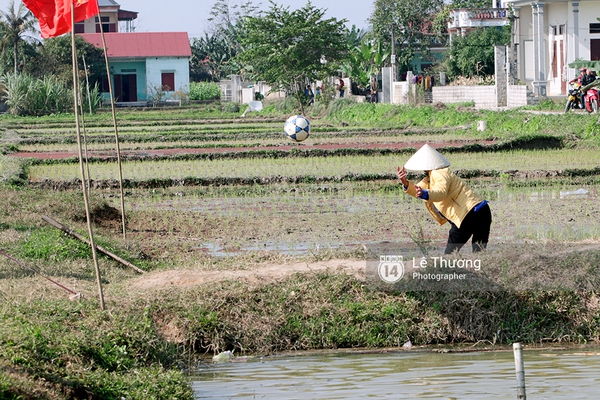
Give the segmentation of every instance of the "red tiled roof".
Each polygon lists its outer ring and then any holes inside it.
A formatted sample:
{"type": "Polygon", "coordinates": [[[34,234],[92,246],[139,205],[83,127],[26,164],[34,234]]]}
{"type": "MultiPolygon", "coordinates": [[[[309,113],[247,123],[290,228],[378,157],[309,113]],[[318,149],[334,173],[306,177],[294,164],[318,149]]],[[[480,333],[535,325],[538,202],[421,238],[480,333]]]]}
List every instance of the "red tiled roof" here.
{"type": "MultiPolygon", "coordinates": [[[[186,32],[146,32],[142,33],[105,33],[105,38],[108,56],[112,58],[169,57],[191,57],[191,51],[188,36],[186,32]]],[[[102,48],[102,40],[100,32],[93,34],[80,34],[83,39],[97,47],[102,48]]]]}

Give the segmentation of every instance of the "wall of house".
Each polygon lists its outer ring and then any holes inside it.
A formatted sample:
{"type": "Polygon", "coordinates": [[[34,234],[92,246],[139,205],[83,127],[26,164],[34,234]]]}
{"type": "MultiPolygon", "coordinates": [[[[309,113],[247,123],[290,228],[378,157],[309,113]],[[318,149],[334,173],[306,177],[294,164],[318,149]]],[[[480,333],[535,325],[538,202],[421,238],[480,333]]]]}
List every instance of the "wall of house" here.
{"type": "MultiPolygon", "coordinates": [[[[545,4],[543,29],[544,29],[543,45],[546,51],[546,64],[544,68],[548,82],[547,95],[560,95],[562,89],[561,80],[564,79],[568,81],[577,75],[576,69],[568,68],[568,64],[577,59],[590,60],[590,39],[600,39],[600,34],[589,34],[589,23],[598,23],[598,1],[578,1],[578,11],[577,16],[578,22],[578,39],[575,35],[575,20],[573,10],[573,2],[560,1],[545,4]],[[561,71],[557,71],[557,76],[553,76],[552,69],[552,61],[553,41],[549,33],[550,26],[560,26],[565,25],[566,32],[563,36],[563,45],[566,58],[565,63],[567,67],[561,71]]],[[[534,32],[532,9],[528,4],[520,7],[518,14],[519,48],[517,56],[519,79],[523,82],[531,82],[534,78],[535,57],[533,40],[534,32]]]]}
{"type": "Polygon", "coordinates": [[[180,91],[184,93],[189,93],[189,59],[185,57],[157,58],[155,57],[146,59],[146,78],[147,76],[146,89],[146,93],[152,93],[162,86],[162,81],[161,77],[163,72],[174,72],[175,74],[175,92],[169,92],[165,92],[166,100],[176,97],[174,93],[180,91]]]}
{"type": "MultiPolygon", "coordinates": [[[[110,61],[109,64],[112,77],[115,74],[136,74],[136,79],[137,97],[138,101],[146,101],[147,95],[145,83],[146,81],[146,65],[144,61],[110,61]]],[[[113,91],[116,91],[114,78],[112,78],[113,91]]]]}
{"type": "MultiPolygon", "coordinates": [[[[591,53],[590,52],[590,39],[600,39],[600,34],[590,34],[589,27],[589,23],[600,23],[597,19],[600,15],[598,1],[593,1],[587,2],[581,1],[579,4],[579,44],[577,47],[578,58],[585,60],[590,60],[591,53]]],[[[568,28],[573,29],[573,18],[572,7],[569,7],[569,15],[568,28]]],[[[577,75],[577,71],[575,69],[571,69],[570,80],[577,75]]],[[[572,59],[569,59],[569,62],[575,61],[576,55],[574,54],[572,59]]]]}
{"type": "Polygon", "coordinates": [[[95,17],[93,17],[91,18],[81,22],[83,24],[84,28],[84,33],[96,33],[96,26],[95,17]]]}
{"type": "Polygon", "coordinates": [[[532,57],[527,57],[528,54],[533,56],[533,19],[531,6],[521,6],[518,15],[518,23],[519,37],[517,54],[518,72],[519,79],[524,82],[531,82],[534,78],[534,65],[532,57]]]}

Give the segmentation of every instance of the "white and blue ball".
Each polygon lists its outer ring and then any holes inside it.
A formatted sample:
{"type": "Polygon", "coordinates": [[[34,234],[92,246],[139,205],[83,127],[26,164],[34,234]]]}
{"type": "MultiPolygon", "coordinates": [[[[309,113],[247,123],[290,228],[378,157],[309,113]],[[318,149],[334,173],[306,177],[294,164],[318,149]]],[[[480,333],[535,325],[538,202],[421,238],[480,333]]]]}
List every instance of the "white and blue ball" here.
{"type": "Polygon", "coordinates": [[[284,131],[286,135],[291,139],[297,142],[303,141],[309,136],[310,128],[310,121],[305,117],[301,115],[295,115],[288,118],[284,125],[284,131]]]}

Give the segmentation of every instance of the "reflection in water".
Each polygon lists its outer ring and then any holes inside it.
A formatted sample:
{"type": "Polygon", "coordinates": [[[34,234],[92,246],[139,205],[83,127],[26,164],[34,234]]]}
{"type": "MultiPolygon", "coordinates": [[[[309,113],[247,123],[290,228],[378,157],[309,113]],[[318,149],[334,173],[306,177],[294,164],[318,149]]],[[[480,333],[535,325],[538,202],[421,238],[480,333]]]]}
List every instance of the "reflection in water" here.
{"type": "MultiPolygon", "coordinates": [[[[203,366],[193,378],[193,387],[198,399],[229,399],[238,398],[261,399],[354,399],[375,398],[398,399],[430,398],[435,399],[507,399],[516,397],[516,380],[512,350],[499,352],[445,353],[446,354],[412,351],[378,354],[335,354],[281,358],[271,357],[246,362],[203,366]]],[[[585,399],[596,398],[600,379],[597,374],[600,363],[600,353],[570,351],[533,350],[524,352],[527,395],[536,399],[585,399]]]]}

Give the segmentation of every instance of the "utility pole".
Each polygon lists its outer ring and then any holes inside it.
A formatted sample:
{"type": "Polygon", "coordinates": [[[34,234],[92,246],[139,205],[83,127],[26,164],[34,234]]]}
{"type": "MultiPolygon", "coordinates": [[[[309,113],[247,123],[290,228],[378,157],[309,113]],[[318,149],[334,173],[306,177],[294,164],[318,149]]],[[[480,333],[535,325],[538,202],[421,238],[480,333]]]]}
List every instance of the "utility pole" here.
{"type": "Polygon", "coordinates": [[[394,32],[394,26],[392,23],[391,30],[391,56],[392,76],[392,82],[397,81],[396,64],[395,43],[394,32]]]}

